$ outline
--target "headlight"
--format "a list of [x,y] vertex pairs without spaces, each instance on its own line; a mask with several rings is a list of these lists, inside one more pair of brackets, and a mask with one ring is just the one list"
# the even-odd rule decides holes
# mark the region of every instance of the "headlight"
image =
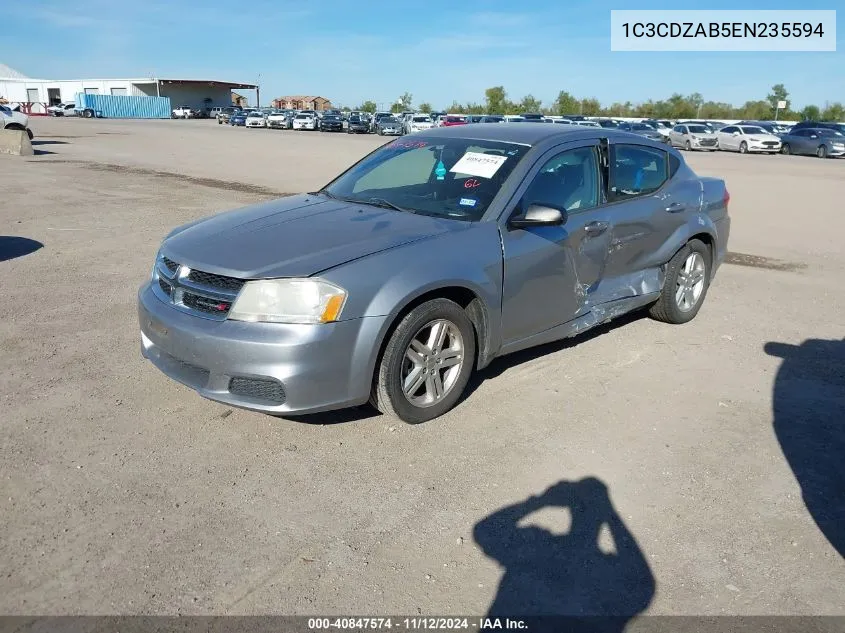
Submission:
[[325,281],[314,279],[274,279],[249,281],[243,287],[230,310],[228,318],[241,321],[307,324],[327,323],[338,320],[346,300],[347,295],[346,291]]

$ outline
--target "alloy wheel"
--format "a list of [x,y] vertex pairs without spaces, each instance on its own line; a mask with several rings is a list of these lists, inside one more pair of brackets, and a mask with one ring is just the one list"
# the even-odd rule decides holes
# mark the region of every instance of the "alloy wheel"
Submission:
[[696,306],[702,295],[706,279],[706,267],[704,258],[699,252],[691,252],[678,272],[675,295],[675,300],[678,307],[682,312],[688,312]]
[[413,405],[419,407],[428,407],[438,403],[452,390],[461,372],[464,361],[464,342],[459,328],[449,320],[439,319],[426,324],[413,337],[405,352],[401,369],[402,390],[407,400]]

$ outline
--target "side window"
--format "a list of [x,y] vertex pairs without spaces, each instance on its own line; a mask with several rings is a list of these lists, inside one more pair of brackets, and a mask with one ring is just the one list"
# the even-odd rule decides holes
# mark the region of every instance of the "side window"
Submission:
[[805,137],[809,135],[809,131],[806,129],[801,129],[793,132],[792,133],[793,136]]
[[727,126],[720,131],[727,134],[731,134],[738,131],[738,128],[734,126]]
[[557,155],[547,161],[536,175],[523,197],[523,210],[533,203],[568,211],[574,211],[592,208],[598,206],[599,190],[598,161],[596,148],[591,146],[568,150]]
[[608,191],[608,198],[610,202],[643,195],[647,195],[659,189],[666,181],[668,177],[668,156],[665,151],[651,147],[630,145],[614,145],[611,149],[610,181]]
[[683,134],[685,130],[684,131],[684,127],[680,125],[678,125],[673,128],[674,133],[675,132],[681,134]]

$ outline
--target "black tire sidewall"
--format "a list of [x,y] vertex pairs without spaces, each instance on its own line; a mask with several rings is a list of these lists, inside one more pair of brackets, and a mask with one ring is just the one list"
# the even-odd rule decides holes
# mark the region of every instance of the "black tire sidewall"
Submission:
[[740,145],[739,150],[740,153],[748,153],[747,144],[747,143],[743,141]]
[[[703,305],[709,288],[711,275],[711,262],[712,256],[708,247],[701,240],[694,239],[687,243],[670,261],[667,267],[663,293],[667,293],[667,310],[672,319],[673,323],[682,324],[693,320]],[[678,273],[689,255],[693,252],[697,252],[702,255],[705,263],[705,282],[704,287],[697,303],[691,310],[684,312],[678,306],[674,296]]]
[[781,152],[785,155],[789,155],[791,150],[790,151],[790,147],[788,143],[786,143],[782,145]]
[[[400,323],[394,332],[382,362],[385,366],[378,378],[385,381],[382,386],[386,392],[393,409],[402,420],[411,424],[421,423],[440,416],[454,407],[460,399],[466,387],[474,367],[476,346],[474,328],[465,311],[457,304],[447,299],[437,299],[420,305],[409,313]],[[408,401],[401,388],[401,370],[405,352],[412,339],[423,326],[436,319],[447,319],[457,326],[463,338],[465,360],[460,374],[450,393],[440,402],[429,407],[417,407]]]

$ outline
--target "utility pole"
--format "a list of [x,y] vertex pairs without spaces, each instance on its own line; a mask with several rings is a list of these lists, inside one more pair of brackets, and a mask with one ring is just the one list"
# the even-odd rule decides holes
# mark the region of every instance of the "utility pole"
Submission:
[[256,107],[260,107],[260,91],[261,75],[259,72],[258,77],[258,79],[256,87]]

